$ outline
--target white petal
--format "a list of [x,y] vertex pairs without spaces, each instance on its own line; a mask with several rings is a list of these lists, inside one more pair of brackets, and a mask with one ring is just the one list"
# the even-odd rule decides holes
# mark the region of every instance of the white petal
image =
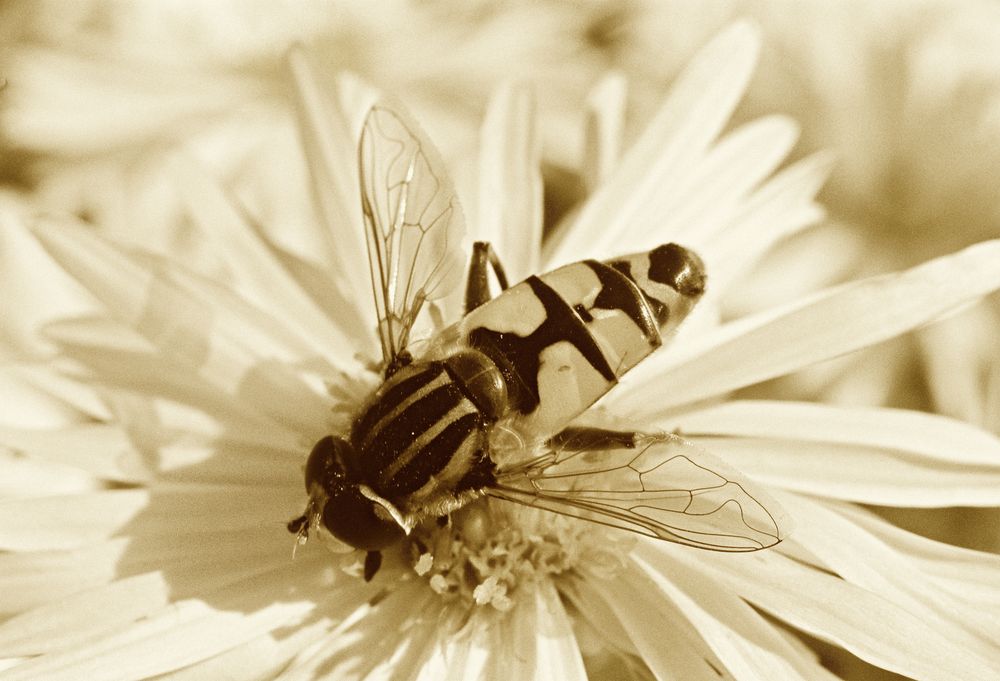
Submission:
[[845,579],[906,608],[963,650],[977,651],[986,658],[1000,654],[1000,648],[990,633],[1000,628],[1000,614],[961,603],[946,591],[933,584],[908,557],[897,552],[841,515],[822,505],[798,495],[783,494],[778,497],[786,510],[796,521],[797,529],[791,540],[803,545],[823,561],[828,568]]
[[933,320],[1000,287],[1000,240],[979,243],[949,256],[941,257],[898,274],[878,276],[832,289],[787,306],[730,323],[699,339],[688,339],[687,347],[679,352],[659,352],[646,361],[626,395],[616,396],[615,405],[643,418],[682,403],[690,403],[782,375],[813,364],[891,338]]
[[647,541],[641,541],[633,556],[637,563],[656,583],[659,588],[676,604],[736,679],[834,679],[833,675],[824,669],[815,659],[790,645],[779,633],[779,629],[765,619],[725,585],[701,572],[698,566],[698,553],[691,551],[676,552],[678,560],[670,553],[659,551]]
[[321,620],[295,629],[293,633],[279,632],[258,637],[215,656],[185,668],[156,677],[157,681],[214,681],[221,678],[230,681],[269,681],[275,678],[301,649],[328,634],[331,627],[329,622]]
[[[872,664],[923,681],[994,678],[1000,673],[996,665],[960,648],[911,612],[876,594],[820,571],[800,565],[775,550],[737,555],[702,554],[703,568],[714,573],[745,599],[774,616],[815,637],[841,647]],[[680,548],[665,547],[666,551]]]
[[[19,451],[41,462],[71,467],[105,479],[123,482],[139,482],[149,479],[149,473],[123,431],[115,425],[90,423],[55,429],[29,429],[0,427],[0,445]],[[67,492],[41,485],[34,489],[48,495]]]
[[297,626],[313,610],[317,601],[336,593],[328,584],[320,584],[309,576],[318,573],[319,561],[304,561],[250,578],[238,581],[200,600],[188,600],[177,602],[149,617],[127,624],[113,632],[91,641],[30,660],[7,672],[9,679],[81,679],[119,681],[138,679],[182,668],[218,654],[280,627]]
[[98,479],[73,466],[31,459],[17,453],[0,451],[0,468],[3,472],[3,476],[0,480],[0,498],[11,500],[25,498],[90,492],[99,489],[103,486]]
[[0,654],[30,656],[53,652],[96,640],[122,626],[136,621],[166,607],[170,601],[170,588],[162,574],[152,572],[130,577],[71,596],[62,601],[50,603],[15,617],[0,625]]
[[612,609],[586,578],[561,578],[559,584],[559,592],[574,609],[577,618],[583,618],[587,626],[591,627],[605,649],[609,647],[623,654],[639,655],[631,639]]
[[117,490],[112,492],[104,491],[78,495],[39,498],[27,500],[0,500],[0,547],[9,550],[36,550],[73,548],[106,538],[139,514],[148,502],[149,494],[146,490]]
[[[331,102],[325,95],[307,55],[301,49],[293,48],[288,55],[288,66],[296,88],[296,104],[303,147],[309,166],[314,198],[324,228],[319,231],[319,246],[323,250],[314,260],[328,268],[328,275],[349,300],[366,301],[370,298],[368,264],[362,224],[360,194],[356,163],[357,147],[362,117],[375,100],[375,93],[358,85],[347,103]],[[369,348],[375,343],[373,323]]]
[[[64,610],[70,607],[70,602],[76,593],[86,600],[85,592],[110,584],[113,580],[158,570],[170,577],[173,597],[182,592],[197,593],[210,585],[236,578],[242,572],[258,570],[270,562],[285,562],[291,553],[292,539],[277,522],[268,526],[249,528],[221,535],[202,531],[170,536],[118,537],[76,549],[0,554],[0,592],[5,594],[0,609],[14,613],[23,612],[47,603],[56,602]],[[82,613],[89,623],[98,626],[93,610]],[[104,610],[101,614],[117,617],[117,613]],[[46,636],[54,635],[51,629]]]
[[493,614],[477,607],[471,614],[467,623],[460,628],[438,624],[438,634],[426,661],[422,664],[416,677],[416,681],[474,681],[486,678],[486,668],[490,661],[490,657],[502,643],[497,635],[497,626]]
[[755,190],[720,236],[697,245],[699,250],[711,264],[709,275],[709,290],[712,295],[722,295],[729,291],[734,281],[753,267],[777,242],[819,221],[824,216],[824,210],[812,200],[829,175],[833,162],[832,157],[824,153],[818,153],[797,162],[781,171]]
[[838,505],[840,512],[918,565],[921,571],[940,587],[970,606],[981,609],[989,608],[992,613],[1000,612],[1000,559],[998,555],[959,547],[925,538],[900,528],[852,505]]
[[127,540],[120,538],[70,551],[0,552],[0,592],[5,596],[0,601],[0,617],[26,611],[45,603],[66,598],[76,593],[105,584],[114,579],[118,561],[126,548]]
[[39,152],[77,159],[85,157],[106,155],[109,151],[147,144],[160,138],[191,133],[192,126],[206,124],[235,103],[259,100],[259,85],[232,71],[228,74],[167,66],[154,59],[144,60],[142,68],[136,68],[134,61],[123,58],[99,60],[84,58],[81,52],[21,44],[6,68],[17,73],[19,106],[10,108],[5,117],[5,128],[11,137]]
[[232,292],[153,256],[126,256],[123,251],[88,231],[77,227],[51,225],[38,230],[39,237],[60,262],[107,305],[109,312],[153,343],[165,357],[201,374],[227,391],[270,411],[277,422],[297,425],[307,432],[325,419],[326,410],[320,388],[304,381],[290,364],[311,359],[331,370],[300,338]]
[[0,317],[4,322],[3,334],[0,338],[0,347],[21,357],[38,356],[49,349],[48,344],[36,333],[46,322],[62,317],[92,313],[96,308],[93,301],[82,288],[58,267],[30,234],[16,208],[4,197],[0,196],[0,291],[5,292],[0,298]]
[[620,72],[612,72],[605,75],[588,93],[586,102],[587,114],[584,148],[584,159],[582,165],[583,179],[588,193],[592,193],[598,189],[601,184],[610,178],[619,161],[623,134],[627,93],[626,77]]
[[678,185],[719,133],[742,95],[753,71],[759,47],[758,34],[748,23],[736,23],[724,31],[698,53],[675,82],[668,98],[647,129],[629,151],[614,174],[586,204],[561,242],[552,245],[545,260],[554,266],[586,257],[602,257],[621,248],[611,248],[627,229],[636,233],[649,233],[663,216],[646,210],[666,188]]
[[580,652],[566,614],[553,585],[550,580],[541,580],[518,591],[518,605],[507,616],[501,626],[505,629],[500,636],[503,643],[502,653],[493,656],[491,678],[510,678],[541,681],[552,679],[585,680],[586,676]]
[[880,505],[920,508],[956,506],[1000,506],[1000,468],[949,463],[877,447],[776,438],[732,438],[692,437],[691,439],[749,476],[772,485],[819,496]]
[[665,596],[656,584],[637,567],[632,564],[612,582],[602,577],[588,579],[587,584],[592,590],[591,598],[600,599],[614,615],[628,635],[642,659],[658,678],[681,678],[695,681],[708,680],[718,681],[722,664],[672,601]]
[[5,405],[0,415],[0,423],[17,428],[49,428],[106,418],[110,415],[93,388],[62,375],[50,361],[33,362],[15,362],[0,364],[0,404]]
[[535,127],[536,111],[534,92],[525,87],[506,84],[499,88],[490,103],[481,131],[482,146],[479,171],[478,214],[475,237],[493,243],[512,284],[538,271],[542,224],[542,181],[540,167],[540,144]]
[[[321,424],[311,424],[308,431],[297,431],[289,424],[273,418],[268,400],[238,400],[230,393],[174,360],[166,353],[155,351],[141,343],[138,348],[128,340],[130,332],[119,325],[105,320],[80,320],[60,323],[48,329],[49,334],[60,341],[63,355],[77,362],[88,370],[80,377],[101,390],[104,401],[112,406],[104,420],[116,419],[133,439],[137,433],[136,422],[144,419],[167,432],[199,434],[207,439],[224,436],[280,450],[296,450],[301,438],[308,440],[322,430]],[[161,434],[150,433],[159,443]]]
[[[331,600],[320,610],[329,620],[342,622],[330,635],[305,648],[277,679],[284,681],[307,681],[321,676],[346,681],[365,679],[408,679],[420,665],[412,663],[409,669],[398,664],[397,655],[415,654],[418,658],[429,654],[428,645],[412,646],[413,637],[434,636],[434,626],[427,626],[441,610],[435,606],[436,595],[427,588],[425,583],[412,581],[399,584],[383,598],[377,599],[374,605],[359,606],[363,603],[353,599],[349,601],[354,607],[350,610]],[[422,615],[429,617],[427,622],[420,621]]]
[[31,550],[73,548],[104,539],[121,530],[135,536],[170,536],[192,531],[209,529],[219,532],[251,529],[263,524],[274,528],[277,537],[284,531],[282,519],[291,518],[301,511],[302,492],[294,487],[276,487],[221,485],[161,485],[155,490],[115,490],[68,496],[0,501],[0,547],[13,550]]
[[[339,315],[331,321],[304,292],[278,258],[272,246],[237,208],[232,197],[226,196],[200,164],[179,156],[174,161],[174,177],[194,221],[210,238],[236,277],[239,289],[277,317],[284,326],[293,328],[319,352],[341,370],[358,371],[357,363],[352,361],[355,348],[366,348],[363,343],[372,341],[369,335],[365,333],[367,318],[357,307],[358,301],[342,297],[338,302]],[[340,297],[340,292],[332,282],[327,295],[335,298]]]
[[734,218],[748,195],[777,168],[791,149],[798,136],[798,127],[791,119],[780,116],[768,116],[744,124],[720,140],[706,155],[702,162],[668,192],[664,192],[651,207],[660,214],[660,218],[645,235],[637,235],[636,246],[644,247],[663,240],[662,234],[670,234],[670,238],[702,252]]
[[1000,439],[990,433],[965,423],[934,414],[909,410],[882,408],[859,408],[802,402],[755,400],[751,401],[731,401],[678,416],[676,422],[685,434],[701,436],[771,437],[808,441],[853,444],[894,450],[949,463],[1000,467]]

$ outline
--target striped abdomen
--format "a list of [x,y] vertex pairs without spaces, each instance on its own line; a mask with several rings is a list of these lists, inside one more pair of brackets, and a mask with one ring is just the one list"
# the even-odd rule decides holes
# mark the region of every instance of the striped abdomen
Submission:
[[601,262],[589,260],[568,265],[540,276],[532,276],[466,315],[450,332],[454,342],[482,351],[497,364],[506,381],[511,409],[510,426],[529,439],[546,438],[558,432],[617,383],[618,378],[651,353],[686,316],[705,290],[704,266],[696,254],[673,243],[650,251]]
[[442,361],[420,362],[401,368],[378,389],[355,424],[351,438],[357,457],[358,473],[377,493],[405,507],[423,504],[447,493],[482,487],[489,482],[492,469],[486,450],[486,427],[498,417],[506,402],[503,382],[495,366],[479,353],[464,352]]

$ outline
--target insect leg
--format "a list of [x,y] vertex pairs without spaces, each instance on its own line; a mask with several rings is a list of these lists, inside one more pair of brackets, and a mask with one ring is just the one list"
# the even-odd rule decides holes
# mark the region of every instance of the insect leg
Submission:
[[488,265],[492,267],[501,289],[505,290],[509,287],[506,275],[497,255],[488,242],[476,241],[473,246],[465,297],[465,312],[467,313],[490,300],[491,296],[489,290]]
[[289,521],[286,526],[289,532],[296,535],[303,533],[308,527],[309,520],[305,514],[304,514]]
[[364,582],[370,582],[381,567],[382,561],[382,552],[375,550],[377,551],[367,551],[364,562]]
[[595,427],[579,426],[569,426],[549,439],[546,445],[556,450],[592,451],[596,450],[625,449],[634,449],[642,438],[647,437],[642,433],[631,431],[619,431]]

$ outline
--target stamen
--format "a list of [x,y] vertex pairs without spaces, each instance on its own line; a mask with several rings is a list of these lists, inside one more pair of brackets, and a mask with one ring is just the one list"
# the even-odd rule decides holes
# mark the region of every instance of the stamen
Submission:
[[483,498],[457,511],[447,526],[429,522],[416,528],[408,540],[411,566],[417,575],[427,580],[432,590],[449,601],[465,601],[468,605],[491,606],[504,613],[513,607],[521,584],[568,572],[585,563],[588,567],[598,565],[611,576],[623,565],[622,556],[626,555],[636,539],[622,532],[595,531],[593,525],[554,514],[497,503]]

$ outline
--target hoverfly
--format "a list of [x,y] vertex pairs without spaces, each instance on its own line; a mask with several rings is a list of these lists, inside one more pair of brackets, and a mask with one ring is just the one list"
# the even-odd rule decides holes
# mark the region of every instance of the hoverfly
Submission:
[[[422,310],[460,285],[464,225],[455,193],[434,148],[402,111],[376,103],[364,121],[358,150],[362,209],[382,357],[382,383],[357,411],[350,432],[328,435],[316,444],[305,463],[306,509],[287,525],[302,544],[313,530],[327,532],[346,546],[367,551],[364,576],[369,580],[381,564],[381,550],[401,540],[421,521],[443,517],[484,494],[673,542],[717,551],[753,551],[773,546],[783,538],[776,506],[725,464],[675,434],[603,429],[573,424],[576,419],[677,328],[705,291],[705,269],[697,254],[671,242],[649,251],[599,261],[582,260],[509,286],[503,268],[489,243],[475,243],[465,286],[465,316],[416,348],[410,337]],[[491,299],[489,269],[502,290]]]

